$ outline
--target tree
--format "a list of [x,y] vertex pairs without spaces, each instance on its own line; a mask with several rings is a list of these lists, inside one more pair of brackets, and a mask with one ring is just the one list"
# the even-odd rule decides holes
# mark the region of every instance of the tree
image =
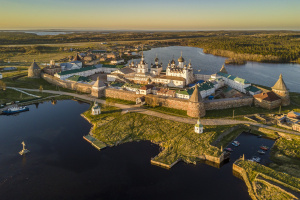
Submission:
[[40,92],[43,92],[43,86],[41,84],[39,88]]
[[151,105],[154,109],[157,105],[158,107],[158,99],[155,95],[152,99]]
[[152,98],[148,97],[145,97],[145,103],[149,106],[151,106],[153,101]]
[[6,83],[4,83],[4,82],[0,80],[0,90],[1,90],[5,91],[6,89]]

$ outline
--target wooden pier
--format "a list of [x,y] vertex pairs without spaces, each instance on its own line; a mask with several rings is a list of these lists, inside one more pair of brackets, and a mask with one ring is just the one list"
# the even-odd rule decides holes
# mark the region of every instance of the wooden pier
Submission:
[[84,139],[87,141],[93,146],[100,151],[101,150],[107,147],[106,144],[98,140],[90,135],[85,135],[87,136],[83,136],[83,140]]

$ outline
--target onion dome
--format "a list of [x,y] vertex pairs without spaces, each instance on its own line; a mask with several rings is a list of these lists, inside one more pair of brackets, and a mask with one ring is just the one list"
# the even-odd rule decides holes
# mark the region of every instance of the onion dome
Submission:
[[174,59],[172,59],[171,64],[176,64]]
[[185,61],[183,57],[181,56],[178,60],[178,62],[184,62]]
[[159,60],[157,56],[155,59],[155,62],[159,62]]

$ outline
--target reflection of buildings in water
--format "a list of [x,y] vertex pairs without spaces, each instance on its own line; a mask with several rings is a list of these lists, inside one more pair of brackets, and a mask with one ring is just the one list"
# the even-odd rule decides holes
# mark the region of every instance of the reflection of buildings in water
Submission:
[[34,103],[37,109],[38,109],[39,103]]
[[55,105],[57,104],[57,100],[56,99],[52,99],[51,102],[54,106]]

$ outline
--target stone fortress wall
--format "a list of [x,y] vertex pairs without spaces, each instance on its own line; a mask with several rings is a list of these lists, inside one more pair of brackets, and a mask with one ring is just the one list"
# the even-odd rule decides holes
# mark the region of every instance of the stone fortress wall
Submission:
[[253,98],[251,97],[245,97],[243,98],[238,98],[222,99],[208,100],[204,101],[205,109],[208,110],[216,110],[232,108],[240,107],[245,106],[251,106],[253,103]]
[[48,82],[57,86],[69,89],[78,91],[83,93],[87,93],[90,94],[92,90],[92,85],[91,85],[80,83],[73,82],[69,81],[65,81],[53,76],[44,73],[40,75],[42,76],[41,77]]
[[[248,97],[246,98],[236,98],[230,99],[214,100],[210,100],[204,101],[205,110],[217,110],[237,107],[246,106],[251,106],[253,103],[253,97]],[[89,94],[91,94],[92,89],[92,85],[90,85],[62,80],[53,76],[46,74],[41,74],[42,78],[48,82],[57,86]],[[157,103],[162,106],[182,110],[188,110],[189,104],[188,100],[176,98],[160,96],[149,94],[148,93],[147,97],[152,98],[157,98]],[[137,98],[144,96],[145,95],[137,94],[134,92],[110,88],[106,88],[104,94],[105,98],[106,97],[121,99],[131,101],[136,101]]]

